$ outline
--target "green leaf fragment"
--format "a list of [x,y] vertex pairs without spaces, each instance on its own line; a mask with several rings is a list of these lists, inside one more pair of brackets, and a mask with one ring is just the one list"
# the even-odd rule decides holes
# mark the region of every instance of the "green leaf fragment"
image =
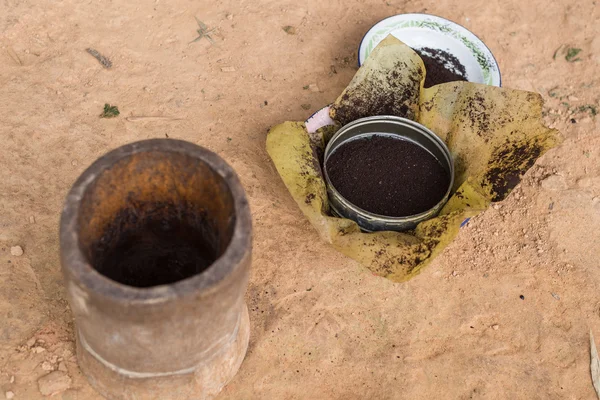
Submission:
[[568,47],[567,52],[565,57],[566,61],[571,62],[580,61],[580,58],[576,58],[578,54],[583,50],[579,48],[569,48]]
[[104,106],[103,112],[100,114],[100,118],[112,118],[117,117],[120,113],[117,106],[111,106],[110,104],[106,103]]

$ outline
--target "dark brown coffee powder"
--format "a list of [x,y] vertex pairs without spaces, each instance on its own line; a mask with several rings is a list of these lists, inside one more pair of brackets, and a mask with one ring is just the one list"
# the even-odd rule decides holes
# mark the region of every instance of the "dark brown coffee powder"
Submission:
[[341,146],[330,155],[326,164],[326,170],[335,189],[347,200],[364,210],[384,216],[395,217],[409,216],[429,210],[441,200],[447,191],[449,183],[449,175],[437,159],[425,149],[411,142],[377,134],[369,139],[355,139]]
[[426,76],[424,86],[426,88],[439,84],[456,81],[467,81],[465,68],[456,57],[443,50],[429,48],[425,47],[426,48],[414,49],[422,59],[424,63],[426,71]]
[[190,212],[186,209],[163,203],[141,203],[135,208],[121,210],[113,222],[107,228],[92,254],[94,268],[106,277],[123,284],[136,287],[149,287],[170,284],[201,273],[217,259],[217,244],[211,233],[215,231],[206,222],[204,217]]

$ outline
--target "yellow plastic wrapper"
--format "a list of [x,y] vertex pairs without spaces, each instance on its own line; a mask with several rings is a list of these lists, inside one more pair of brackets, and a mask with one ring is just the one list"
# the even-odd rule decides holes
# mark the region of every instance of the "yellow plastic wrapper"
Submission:
[[[302,122],[286,122],[272,128],[267,137],[267,150],[283,181],[294,199],[322,239],[333,245],[337,250],[360,263],[374,273],[397,282],[405,281],[415,276],[453,240],[463,222],[486,209],[491,202],[503,200],[520,180],[520,176],[528,170],[542,154],[560,142],[558,131],[545,127],[542,121],[542,99],[538,94],[465,82],[447,83],[424,89],[425,70],[422,60],[412,49],[390,35],[378,45],[331,108],[330,115],[340,125],[326,127],[310,135]],[[331,216],[325,183],[321,171],[320,158],[327,142],[338,127],[360,118],[375,115],[393,115],[412,119],[426,126],[446,142],[455,162],[455,183],[453,194],[438,216],[419,224],[412,232],[362,232],[356,223],[350,220]]]

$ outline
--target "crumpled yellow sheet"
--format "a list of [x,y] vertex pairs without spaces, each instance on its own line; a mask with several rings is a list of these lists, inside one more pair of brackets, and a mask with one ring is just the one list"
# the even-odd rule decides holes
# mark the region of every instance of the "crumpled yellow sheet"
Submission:
[[[426,71],[420,58],[413,50],[392,36],[388,36],[376,48],[331,108],[330,115],[340,125],[326,127],[309,136],[302,122],[286,122],[272,128],[267,137],[266,149],[290,193],[323,240],[330,243],[339,251],[357,261],[376,274],[398,282],[412,278],[454,239],[464,221],[486,209],[492,201],[501,201],[519,181],[521,175],[531,167],[539,156],[559,143],[560,137],[557,131],[544,126],[541,118],[542,100],[538,94],[465,82],[447,83],[424,89],[423,84]],[[437,217],[421,223],[411,232],[381,232],[365,233],[351,220],[331,216],[325,183],[323,179],[320,164],[324,147],[337,127],[359,118],[374,115],[394,115],[412,119],[426,126],[443,139],[450,149],[455,162],[455,185],[453,195]]]

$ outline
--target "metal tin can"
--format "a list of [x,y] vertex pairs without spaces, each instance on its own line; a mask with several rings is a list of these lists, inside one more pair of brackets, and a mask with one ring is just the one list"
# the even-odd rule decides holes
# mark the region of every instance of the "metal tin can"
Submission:
[[[332,211],[339,216],[353,220],[365,231],[404,231],[412,229],[419,223],[436,216],[447,201],[451,193],[454,181],[454,163],[449,150],[443,141],[430,130],[420,124],[408,119],[392,116],[374,116],[356,120],[344,126],[332,138],[325,149],[323,170]],[[391,137],[400,140],[408,141],[424,149],[435,157],[439,161],[450,177],[447,190],[442,199],[433,208],[418,214],[401,217],[390,217],[372,213],[358,207],[347,200],[338,192],[332,183],[327,172],[327,162],[330,156],[341,146],[353,140],[369,138],[376,135]]]

